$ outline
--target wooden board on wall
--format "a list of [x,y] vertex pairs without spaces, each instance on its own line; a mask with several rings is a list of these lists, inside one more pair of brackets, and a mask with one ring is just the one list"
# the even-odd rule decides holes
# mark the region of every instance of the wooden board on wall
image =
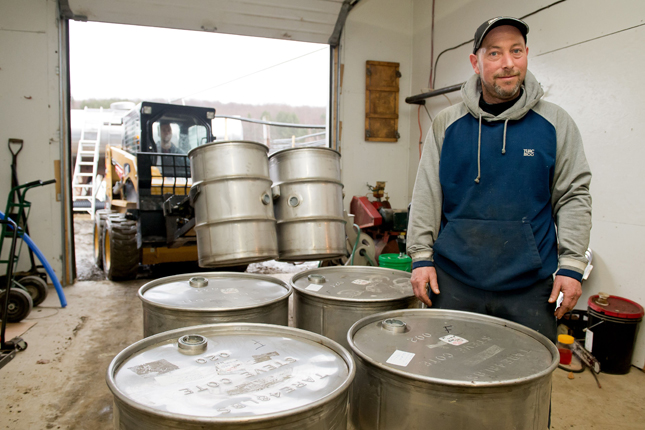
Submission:
[[400,74],[399,69],[399,63],[372,61],[366,61],[366,103],[365,126],[365,141],[397,142],[399,138],[398,125],[399,83]]

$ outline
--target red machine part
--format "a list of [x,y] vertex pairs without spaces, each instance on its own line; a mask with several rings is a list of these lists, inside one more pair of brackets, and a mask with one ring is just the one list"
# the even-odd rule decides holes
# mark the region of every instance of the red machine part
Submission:
[[372,203],[364,196],[353,196],[350,205],[350,213],[356,216],[355,217],[354,222],[362,229],[377,226],[382,224],[382,217]]

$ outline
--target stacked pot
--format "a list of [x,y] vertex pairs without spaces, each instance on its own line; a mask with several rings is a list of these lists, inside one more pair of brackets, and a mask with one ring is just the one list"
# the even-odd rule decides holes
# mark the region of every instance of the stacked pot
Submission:
[[345,254],[345,237],[340,169],[340,153],[328,148],[296,148],[279,151],[267,157],[268,148],[260,143],[244,141],[212,142],[189,151],[193,182],[191,193],[195,210],[195,225],[200,267],[212,267],[238,265],[274,259],[282,261],[308,261],[334,258]]

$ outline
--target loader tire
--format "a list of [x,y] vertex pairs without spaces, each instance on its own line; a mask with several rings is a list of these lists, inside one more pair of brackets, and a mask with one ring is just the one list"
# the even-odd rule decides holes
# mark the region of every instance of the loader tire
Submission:
[[102,240],[105,228],[106,220],[108,216],[113,212],[109,210],[97,210],[95,213],[95,220],[93,232],[94,236],[93,245],[94,245],[93,250],[94,262],[98,268],[103,269],[103,263]]
[[107,217],[102,241],[103,265],[104,272],[108,280],[114,281],[134,279],[137,274],[139,266],[139,252],[137,248],[137,222],[132,220],[127,220],[122,213],[117,215],[111,215]]

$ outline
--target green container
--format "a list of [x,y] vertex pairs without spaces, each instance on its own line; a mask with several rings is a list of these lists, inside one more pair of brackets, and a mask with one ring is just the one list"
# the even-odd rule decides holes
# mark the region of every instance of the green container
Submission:
[[408,256],[404,254],[399,254],[391,253],[389,254],[381,254],[379,257],[379,266],[381,267],[399,270],[409,272],[411,272],[412,266],[412,259]]

